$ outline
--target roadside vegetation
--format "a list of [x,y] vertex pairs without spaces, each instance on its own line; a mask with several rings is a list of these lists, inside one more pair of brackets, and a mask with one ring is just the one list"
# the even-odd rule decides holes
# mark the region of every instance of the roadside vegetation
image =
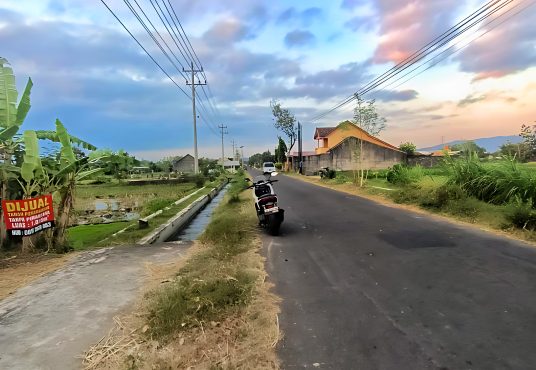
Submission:
[[111,361],[121,362],[129,368],[170,368],[229,369],[240,368],[273,369],[278,367],[275,351],[275,346],[279,338],[276,298],[268,290],[270,286],[265,281],[263,259],[259,253],[261,243],[257,234],[257,222],[250,193],[243,191],[246,185],[244,173],[240,172],[234,177],[225,197],[214,212],[211,221],[191,255],[179,271],[158,288],[151,291],[145,295],[138,329],[134,331],[135,342],[141,343],[134,352],[124,353],[117,358],[105,361],[103,368]]
[[536,241],[536,174],[533,163],[520,163],[514,158],[507,158],[488,160],[479,158],[474,154],[458,158],[446,157],[441,165],[431,168],[415,166],[396,165],[387,170],[369,171],[365,186],[362,190],[358,191],[351,171],[338,171],[333,179],[320,180],[325,184],[336,187],[344,186],[356,189],[357,192],[378,196],[397,203],[417,206],[422,209],[454,218],[463,221],[507,232],[521,238]]
[[[90,211],[87,219],[90,224],[74,226],[68,229],[68,242],[70,247],[78,250],[124,244],[134,244],[189,205],[198,198],[207,194],[224,180],[223,176],[211,182],[204,184],[205,188],[198,188],[196,184],[190,183],[146,185],[113,185],[83,186],[78,193],[81,204],[88,204],[87,208],[78,210],[79,216]],[[148,225],[143,228],[139,228],[138,219],[145,217],[158,211],[162,212],[150,219]],[[117,214],[124,219],[113,222],[107,222],[107,217],[111,217]],[[96,202],[107,207],[98,212],[94,211]],[[187,199],[178,205],[173,203],[182,198]],[[133,219],[125,219],[125,214]]]

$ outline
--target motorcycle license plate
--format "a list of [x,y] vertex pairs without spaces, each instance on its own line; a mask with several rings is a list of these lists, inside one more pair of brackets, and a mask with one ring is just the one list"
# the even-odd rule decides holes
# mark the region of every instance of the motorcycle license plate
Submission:
[[276,206],[274,207],[265,209],[265,214],[269,214],[278,212],[278,207]]

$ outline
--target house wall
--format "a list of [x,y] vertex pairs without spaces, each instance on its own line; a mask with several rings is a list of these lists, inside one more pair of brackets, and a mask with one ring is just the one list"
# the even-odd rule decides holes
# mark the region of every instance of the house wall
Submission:
[[[323,167],[328,167],[337,170],[342,170],[347,171],[359,168],[359,161],[355,159],[355,154],[359,147],[359,140],[354,137],[349,137],[338,146],[331,149],[328,153],[312,156],[304,157],[303,164],[304,173],[309,173],[316,172]],[[363,142],[363,149],[362,166],[366,169],[384,169],[399,163],[405,163],[406,159],[406,154],[402,152],[364,141]],[[294,168],[298,168],[298,159],[294,157]]]
[[188,155],[187,156],[183,158],[179,161],[173,163],[173,170],[178,172],[187,173],[193,173],[194,171],[194,159],[192,156]]

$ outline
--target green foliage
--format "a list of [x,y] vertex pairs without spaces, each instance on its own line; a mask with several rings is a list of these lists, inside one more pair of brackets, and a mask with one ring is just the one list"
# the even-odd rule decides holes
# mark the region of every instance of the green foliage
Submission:
[[478,157],[484,157],[486,152],[486,149],[477,145],[474,141],[468,141],[461,143],[452,145],[450,149],[453,151],[461,151],[466,156],[476,155]]
[[536,125],[528,125],[522,124],[520,136],[523,138],[523,142],[528,150],[528,154],[527,157],[531,159],[536,157]]
[[95,247],[106,238],[128,226],[128,223],[122,222],[111,223],[94,225],[83,225],[72,227],[67,230],[67,238],[69,246],[77,250],[82,250]]
[[295,116],[287,109],[282,107],[279,101],[274,99],[270,103],[272,113],[275,119],[274,125],[276,129],[282,132],[288,139],[288,145],[285,145],[285,147],[289,152],[293,148],[298,136],[296,120]]
[[204,175],[202,174],[197,174],[192,177],[192,179],[195,184],[197,188],[199,188],[203,187],[206,181],[206,179]]
[[249,157],[249,165],[255,167],[260,168],[264,162],[274,162],[274,155],[271,154],[269,150],[262,153],[257,153]]
[[276,162],[282,163],[286,161],[287,146],[282,138],[278,136],[278,146],[275,150],[274,158]]
[[276,162],[274,165],[277,170],[282,170],[283,166],[283,163]]
[[356,105],[354,112],[353,123],[368,133],[373,136],[377,136],[380,132],[384,130],[386,126],[386,119],[379,116],[378,112],[376,111],[375,100],[365,100],[357,94],[355,95]]
[[536,198],[536,173],[519,165],[519,163],[513,159],[506,159],[491,163],[482,163],[474,157],[463,159],[450,159],[448,165],[450,172],[449,182],[460,186],[468,195],[473,196],[483,201],[495,204],[507,204],[515,199],[519,199],[524,202],[532,202],[533,206]]
[[528,144],[523,142],[515,144],[508,142],[500,146],[499,154],[508,158],[514,158],[521,162],[528,162],[531,158],[531,149]]
[[399,145],[399,149],[404,152],[408,155],[411,155],[415,153],[416,149],[416,145],[410,142],[406,142]]
[[517,198],[508,206],[507,211],[507,219],[514,227],[522,229],[531,230],[536,230],[536,210],[532,206],[532,201],[525,202]]
[[408,185],[417,182],[423,178],[424,174],[424,171],[421,166],[409,167],[401,164],[397,164],[388,170],[386,178],[389,183],[400,185]]
[[121,149],[119,151],[115,152],[109,149],[101,149],[92,152],[88,155],[90,160],[96,160],[96,164],[103,169],[104,174],[113,176],[118,179],[126,178],[133,167],[139,165],[139,160],[129,154],[125,151]]
[[336,171],[332,169],[327,168],[325,169],[321,169],[319,172],[320,177],[323,179],[334,179],[336,176]]

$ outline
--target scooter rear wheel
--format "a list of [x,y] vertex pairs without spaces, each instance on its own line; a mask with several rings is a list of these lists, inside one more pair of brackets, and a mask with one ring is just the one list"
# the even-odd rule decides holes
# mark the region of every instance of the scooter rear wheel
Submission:
[[275,236],[279,235],[279,231],[281,223],[276,215],[270,215],[267,220],[267,229],[270,235]]

